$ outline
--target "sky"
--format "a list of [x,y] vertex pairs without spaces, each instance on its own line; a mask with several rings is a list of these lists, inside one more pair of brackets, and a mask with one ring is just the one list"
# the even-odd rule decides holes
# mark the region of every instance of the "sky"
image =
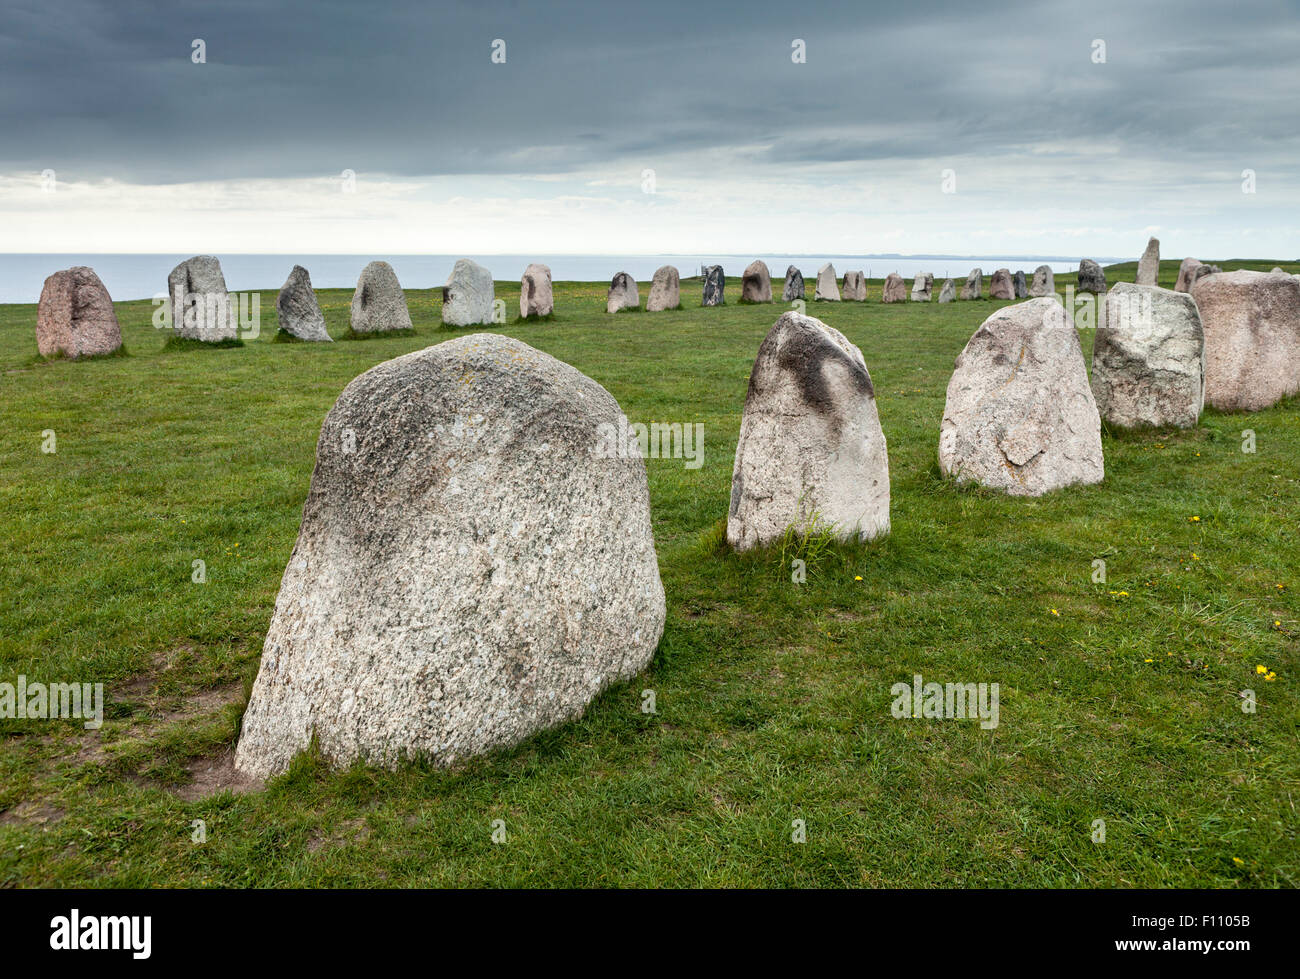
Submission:
[[263,2],[0,0],[0,252],[455,254],[908,254],[1133,256],[1156,234],[1166,256],[1297,258],[1300,245],[1300,2],[1200,2],[873,3],[659,2]]

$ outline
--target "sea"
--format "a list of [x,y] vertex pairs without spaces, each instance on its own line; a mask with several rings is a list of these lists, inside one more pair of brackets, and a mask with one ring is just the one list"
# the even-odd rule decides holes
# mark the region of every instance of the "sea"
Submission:
[[[698,274],[703,266],[719,264],[728,277],[738,277],[754,258],[764,259],[775,282],[783,279],[788,265],[797,266],[811,285],[818,269],[829,260],[841,278],[845,271],[863,271],[870,280],[896,272],[910,281],[920,271],[934,274],[938,283],[951,276],[959,285],[972,268],[981,267],[986,277],[1001,266],[1030,273],[1044,263],[1057,272],[1076,271],[1078,258],[1026,256],[1007,257],[926,255],[463,255],[222,254],[218,256],[230,292],[278,292],[295,263],[306,267],[316,288],[353,288],[363,267],[376,258],[390,262],[404,288],[419,289],[443,286],[457,258],[470,258],[489,269],[496,280],[518,280],[529,262],[542,262],[551,268],[553,281],[607,282],[622,270],[640,282],[649,282],[658,267],[673,264],[684,278]],[[45,278],[57,271],[82,264],[94,268],[115,301],[148,299],[166,294],[168,273],[189,254],[25,254],[0,254],[0,303],[37,303]],[[1102,265],[1127,259],[1096,258]]]

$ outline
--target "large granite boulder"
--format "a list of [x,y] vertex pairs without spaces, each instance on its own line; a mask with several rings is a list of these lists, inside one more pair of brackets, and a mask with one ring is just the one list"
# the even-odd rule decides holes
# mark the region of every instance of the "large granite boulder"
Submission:
[[705,268],[703,273],[702,296],[702,305],[706,307],[719,306],[725,304],[725,276],[721,265],[713,265]]
[[614,446],[628,425],[606,389],[568,365],[507,336],[476,334],[461,337],[382,363],[350,382],[324,420],[299,534],[284,574],[236,752],[236,769],[262,779],[282,772],[313,739],[334,768],[357,762],[392,768],[409,758],[442,765],[515,744],[536,732],[576,718],[604,688],[634,676],[650,662],[665,623],[665,601],[655,553],[644,463],[635,440]]
[[1097,262],[1086,258],[1081,260],[1078,271],[1076,293],[1105,294],[1107,290],[1105,272]]
[[814,300],[835,301],[841,301],[841,296],[834,267],[832,263],[826,263],[819,269],[817,277]]
[[1136,284],[1153,286],[1158,284],[1160,256],[1159,241],[1155,237],[1151,237],[1139,261],[1136,276]]
[[50,275],[44,282],[37,311],[36,336],[38,351],[42,357],[62,356],[74,359],[112,354],[120,349],[122,342],[120,327],[107,289],[91,267],[77,266]]
[[612,278],[607,295],[607,312],[612,314],[624,309],[638,309],[640,305],[639,285],[628,273],[620,271]]
[[1035,269],[1029,291],[1031,298],[1049,297],[1055,294],[1054,275],[1052,269],[1047,265],[1041,265]]
[[779,540],[787,528],[830,529],[842,539],[867,540],[889,531],[889,478],[886,442],[879,422],[872,383],[861,352],[838,331],[811,317],[788,311],[778,319],[760,347],[749,382],[736,453],[727,528],[727,541],[739,551]]
[[972,300],[981,298],[983,289],[983,276],[982,269],[976,268],[971,270],[961,291],[960,296],[961,300]]
[[989,295],[991,299],[1006,300],[1016,299],[1014,282],[1010,270],[1005,268],[996,269],[990,278]]
[[1028,285],[1025,274],[1021,269],[1014,273],[1013,279],[1014,289],[1014,298],[1019,299],[1029,298],[1029,292]]
[[916,273],[910,296],[912,301],[923,302],[931,302],[934,279],[933,274],[927,273]]
[[177,265],[168,276],[168,288],[173,330],[177,337],[215,343],[237,339],[238,310],[232,305],[219,261],[213,256],[200,254]]
[[540,263],[530,263],[526,268],[521,279],[520,306],[520,316],[525,319],[536,318],[543,318],[553,315],[554,305],[551,271],[547,265]]
[[670,265],[665,265],[655,271],[646,304],[646,311],[662,311],[680,308],[680,278],[678,269]]
[[315,342],[331,342],[307,269],[295,264],[277,297],[277,314],[279,329],[300,340]]
[[1196,304],[1188,295],[1154,286],[1142,286],[1118,282],[1106,296],[1104,317],[1094,336],[1091,385],[1101,418],[1109,424],[1121,427],[1195,427],[1204,403],[1205,350],[1202,323]]
[[791,264],[786,271],[782,294],[783,301],[788,302],[805,298],[804,280],[801,271]]
[[842,297],[844,301],[866,301],[867,295],[864,274],[860,271],[846,271],[843,278]]
[[469,259],[458,259],[455,264],[442,290],[442,302],[441,317],[443,324],[454,327],[488,324],[493,322],[495,293],[493,277],[488,269]]
[[948,303],[956,300],[956,290],[954,282],[951,278],[947,278],[941,287],[938,299],[938,303]]
[[754,260],[744,271],[742,275],[741,292],[741,302],[748,303],[772,303],[772,293],[769,269],[762,260]]
[[904,280],[898,273],[890,273],[884,281],[882,289],[882,303],[895,303],[906,302],[908,298],[908,291]]
[[1205,275],[1194,280],[1190,293],[1199,310],[1204,330],[1206,362],[1205,401],[1223,411],[1261,410],[1300,390],[1300,280],[1288,274],[1241,270]]
[[948,386],[939,444],[939,462],[942,473],[1018,496],[1035,496],[1065,486],[1100,482],[1104,474],[1099,417],[1076,330],[1059,300],[1043,297],[999,309],[986,319],[960,354]]
[[413,328],[403,290],[391,265],[382,261],[373,261],[363,268],[352,298],[350,312],[350,326],[353,333],[370,333]]

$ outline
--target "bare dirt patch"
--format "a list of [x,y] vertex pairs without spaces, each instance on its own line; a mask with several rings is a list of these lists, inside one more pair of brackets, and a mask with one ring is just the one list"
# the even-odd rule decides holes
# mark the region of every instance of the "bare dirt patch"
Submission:
[[261,790],[265,786],[261,780],[237,771],[234,766],[234,751],[226,751],[219,755],[197,759],[186,766],[194,780],[176,788],[172,792],[183,801],[195,801],[207,798],[226,790],[238,795]]

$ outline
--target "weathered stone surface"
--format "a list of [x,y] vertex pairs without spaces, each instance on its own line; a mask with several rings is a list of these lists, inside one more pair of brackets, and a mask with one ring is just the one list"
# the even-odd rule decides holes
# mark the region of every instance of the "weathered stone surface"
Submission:
[[628,273],[621,271],[612,278],[607,297],[607,313],[615,313],[623,309],[637,309],[640,305],[639,285]]
[[703,278],[703,285],[702,306],[716,306],[723,305],[725,301],[725,276],[721,265],[713,265],[705,268]]
[[120,328],[108,291],[91,267],[77,266],[50,275],[44,283],[37,310],[36,337],[39,354],[44,357],[64,356],[71,359],[115,353],[122,345]]
[[801,271],[792,265],[787,268],[782,293],[782,300],[788,302],[798,299],[805,299],[804,281]]
[[413,328],[403,290],[391,265],[382,261],[373,261],[363,269],[352,298],[350,312],[350,323],[353,333],[364,333]]
[[760,260],[755,260],[743,271],[741,287],[741,301],[748,303],[772,303],[772,296],[770,274],[767,265]]
[[647,311],[663,311],[680,308],[680,278],[678,269],[670,265],[665,265],[655,271],[646,304]]
[[1086,258],[1081,260],[1078,271],[1076,293],[1106,294],[1107,288],[1105,273],[1101,266],[1096,262]]
[[1021,270],[1019,270],[1014,273],[1013,279],[1014,289],[1014,295],[1016,299],[1021,299],[1028,298],[1029,294],[1025,273]]
[[1159,265],[1160,260],[1159,241],[1155,237],[1151,237],[1139,261],[1136,277],[1136,285],[1158,285]]
[[950,278],[946,278],[941,288],[938,299],[938,303],[947,303],[956,300],[956,291],[954,281]]
[[277,314],[279,329],[301,340],[316,342],[327,342],[331,341],[307,269],[295,264],[277,297]]
[[982,297],[983,285],[983,276],[982,269],[976,268],[971,270],[961,291],[960,298],[964,300],[980,299]]
[[788,527],[833,529],[841,539],[869,539],[889,531],[889,478],[886,442],[879,422],[872,383],[861,352],[838,331],[813,318],[789,311],[781,316],[762,343],[751,374],[736,454],[727,527],[728,542],[739,551],[778,540]]
[[520,308],[520,316],[526,319],[531,317],[542,318],[554,314],[554,304],[551,271],[547,265],[540,263],[530,263],[526,268],[521,279]]
[[1182,260],[1174,289],[1178,292],[1189,292],[1193,279],[1192,273],[1195,269],[1202,264],[1197,258],[1189,257]]
[[1300,281],[1290,275],[1243,270],[1205,275],[1195,280],[1190,293],[1200,312],[1204,330],[1206,359],[1205,402],[1225,411],[1253,411],[1263,409],[1300,390]]
[[493,323],[494,281],[488,269],[469,259],[458,259],[455,264],[442,290],[441,320],[446,326],[460,327]]
[[1089,383],[1078,335],[1059,301],[1051,298],[1038,298],[997,310],[984,321],[958,358],[948,387],[939,445],[940,470],[962,481],[972,481],[1018,496],[1035,496],[1067,485],[1098,482],[1104,477],[1099,414]]
[[902,277],[896,273],[890,273],[884,281],[882,289],[882,302],[891,303],[906,302],[908,297],[907,287]]
[[818,270],[814,300],[841,301],[841,297],[835,270],[832,263],[827,263]]
[[314,736],[332,766],[358,761],[388,768],[414,757],[442,765],[515,743],[542,729],[575,719],[603,688],[634,676],[649,663],[662,631],[666,610],[654,547],[644,464],[634,441],[629,452],[609,451],[627,422],[606,389],[573,368],[510,337],[466,335],[381,364],[349,383],[324,421],[300,531],[283,578],[236,752],[236,769],[263,778],[282,772]]
[[1015,298],[1015,287],[1010,269],[1002,268],[995,271],[990,278],[989,295],[991,299],[1011,300]]
[[862,271],[848,271],[843,275],[842,298],[846,301],[865,301],[867,297],[864,275]]
[[1195,427],[1204,403],[1204,333],[1196,304],[1189,295],[1153,286],[1142,286],[1118,282],[1105,297],[1105,316],[1094,337],[1091,386],[1101,417],[1110,424],[1125,427]]
[[1035,269],[1029,291],[1031,297],[1047,297],[1055,294],[1054,275],[1050,267],[1046,265],[1041,265]]
[[934,277],[931,273],[918,273],[915,278],[910,297],[912,301],[925,302],[931,302]]
[[214,256],[200,255],[189,259],[174,268],[167,279],[173,330],[178,337],[208,342],[220,342],[237,338],[238,310],[232,304],[219,262]]

